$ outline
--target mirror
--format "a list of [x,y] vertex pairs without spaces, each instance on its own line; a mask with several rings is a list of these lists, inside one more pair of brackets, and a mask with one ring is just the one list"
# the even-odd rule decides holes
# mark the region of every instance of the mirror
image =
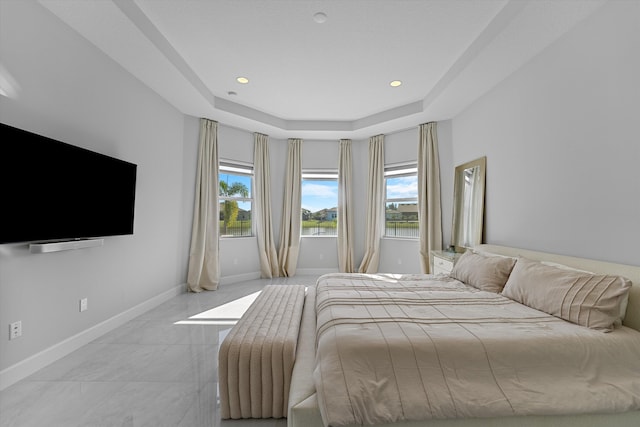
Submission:
[[454,186],[452,238],[451,244],[457,252],[462,252],[466,248],[472,247],[482,243],[483,228],[486,157],[483,157],[455,167]]

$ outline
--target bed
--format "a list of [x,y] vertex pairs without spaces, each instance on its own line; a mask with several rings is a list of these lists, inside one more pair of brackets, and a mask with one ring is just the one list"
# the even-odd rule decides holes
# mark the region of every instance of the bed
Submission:
[[[490,284],[488,288],[471,286],[453,278],[418,275],[327,275],[320,278],[316,288],[310,288],[306,296],[289,399],[288,426],[306,427],[366,425],[424,427],[459,426],[640,426],[640,267],[636,267],[490,245],[480,245],[477,249],[480,261],[491,263],[491,274],[506,275],[504,289],[488,289],[495,284],[472,269],[454,269],[453,275]],[[540,272],[551,275],[544,281],[553,284],[554,275],[588,278],[593,282],[574,281],[562,296],[554,295],[563,284],[549,288],[532,286],[527,280]],[[504,272],[504,260],[512,260],[513,265]],[[586,272],[615,276],[593,276]]]

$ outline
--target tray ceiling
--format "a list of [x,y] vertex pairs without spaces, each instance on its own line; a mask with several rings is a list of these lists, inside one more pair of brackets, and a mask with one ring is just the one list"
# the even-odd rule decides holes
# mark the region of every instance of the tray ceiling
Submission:
[[[279,137],[301,137],[311,139],[360,138],[407,128],[428,121],[451,118],[524,64],[604,3],[599,0],[554,0],[518,1],[496,0],[362,0],[340,1],[270,0],[134,0],[77,1],[73,0],[40,0],[44,6],[183,113],[217,120],[222,123]],[[315,16],[320,11],[327,19],[319,24]],[[394,79],[403,82],[398,88],[389,85]],[[250,81],[242,85],[235,80],[244,76]]]

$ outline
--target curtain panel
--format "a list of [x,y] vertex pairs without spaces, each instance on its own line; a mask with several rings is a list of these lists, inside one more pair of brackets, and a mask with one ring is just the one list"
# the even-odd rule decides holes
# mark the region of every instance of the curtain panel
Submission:
[[442,232],[441,209],[440,178],[439,161],[437,137],[437,126],[435,122],[420,125],[420,137],[418,147],[418,209],[420,252],[421,267],[423,273],[430,273],[430,251],[442,249]]
[[193,219],[187,281],[189,292],[200,292],[204,290],[214,290],[218,288],[220,274],[219,267],[219,238],[218,170],[217,122],[202,118],[200,122],[200,135]]
[[254,168],[255,180],[254,203],[255,203],[254,214],[259,256],[261,269],[261,278],[268,278],[278,277],[278,261],[275,243],[275,239],[273,234],[270,184],[271,182],[269,148],[269,143],[268,136],[260,133],[254,133]]
[[286,277],[294,276],[296,271],[300,243],[301,223],[301,150],[302,140],[298,139],[288,139],[288,153],[286,169],[283,208],[278,258],[279,272],[280,275]]
[[338,175],[338,222],[337,233],[339,271],[350,273],[355,271],[354,255],[353,218],[352,174],[352,169],[351,140],[345,139],[340,140],[339,150]]
[[380,247],[380,241],[384,224],[384,199],[385,195],[384,184],[384,135],[378,135],[370,138],[369,143],[369,161],[368,174],[369,178],[367,190],[367,210],[366,225],[365,248],[365,254],[359,268],[359,272],[364,273],[376,273],[379,265]]

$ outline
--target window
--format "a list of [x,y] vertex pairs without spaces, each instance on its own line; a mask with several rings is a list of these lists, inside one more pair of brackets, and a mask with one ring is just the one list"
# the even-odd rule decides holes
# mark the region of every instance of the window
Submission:
[[245,237],[253,235],[252,218],[252,202],[253,166],[249,164],[245,164],[237,162],[220,161],[219,168],[219,183],[220,237]]
[[418,219],[418,200],[417,177],[417,166],[413,163],[390,166],[385,168],[385,237],[415,238],[419,238]]
[[301,236],[337,236],[337,230],[338,180],[338,175],[337,171],[325,171],[303,171],[302,175],[301,194],[302,214]]

